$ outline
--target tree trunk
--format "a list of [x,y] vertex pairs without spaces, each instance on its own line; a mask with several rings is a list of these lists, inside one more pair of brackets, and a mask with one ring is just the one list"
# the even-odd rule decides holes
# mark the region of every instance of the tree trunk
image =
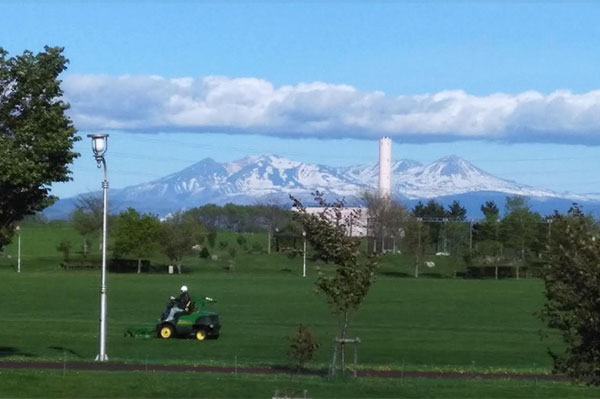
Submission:
[[271,252],[271,229],[269,226],[268,232],[267,253],[270,254]]
[[346,337],[346,335],[348,324],[348,311],[344,311],[344,319],[343,326],[341,334],[341,340],[340,347],[341,351],[340,355],[341,367],[342,375],[346,374],[345,373],[345,343],[344,341]]
[[141,258],[138,258],[138,264],[137,273],[140,274],[141,272],[141,267],[142,261],[141,263]]
[[[524,262],[525,247],[524,243],[524,239],[522,239],[521,244],[521,261]],[[519,280],[519,266],[517,263],[516,274],[516,279]]]
[[181,274],[181,262],[177,262],[177,264],[176,265],[178,274]]
[[418,278],[419,276],[419,260],[417,260],[415,267],[415,278]]

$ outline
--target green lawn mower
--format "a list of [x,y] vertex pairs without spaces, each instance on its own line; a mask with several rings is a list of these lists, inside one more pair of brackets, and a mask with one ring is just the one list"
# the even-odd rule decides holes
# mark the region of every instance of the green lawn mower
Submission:
[[193,337],[197,340],[202,341],[206,339],[218,339],[221,327],[218,314],[215,312],[205,310],[206,303],[217,302],[209,297],[199,299],[193,298],[190,308],[191,312],[182,312],[175,315],[174,319],[167,321],[170,310],[176,303],[173,299],[169,301],[165,310],[162,314],[159,321],[154,328],[130,328],[125,332],[125,336],[137,338],[149,338],[153,336],[157,336],[162,339],[169,339],[174,337],[185,338]]
[[166,320],[170,310],[174,303],[170,301],[165,310],[161,316],[160,322],[156,325],[156,329],[158,337],[164,339],[169,339],[173,337],[193,337],[200,341],[207,339],[218,339],[221,326],[218,314],[204,309],[207,303],[215,302],[212,298],[206,297],[200,300],[194,299],[190,307],[192,309],[189,313],[185,312],[180,313],[173,319],[169,321]]

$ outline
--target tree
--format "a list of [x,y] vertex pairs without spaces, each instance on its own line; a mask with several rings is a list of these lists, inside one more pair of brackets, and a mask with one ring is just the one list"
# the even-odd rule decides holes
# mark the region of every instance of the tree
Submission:
[[290,344],[287,353],[288,358],[292,366],[297,372],[305,367],[306,364],[313,359],[319,346],[319,343],[313,335],[308,326],[300,325],[295,335],[295,336],[288,338]]
[[419,274],[419,267],[424,263],[425,249],[424,243],[428,241],[429,229],[419,218],[409,217],[407,220],[405,227],[405,237],[403,241],[404,249],[409,253],[413,254],[415,261],[415,278],[418,278]]
[[[506,214],[500,224],[500,229],[501,239],[505,246],[511,248],[516,254],[520,262],[524,262],[527,254],[527,249],[532,247],[537,239],[539,231],[538,226],[542,221],[540,214],[531,211],[528,202],[528,198],[520,196],[515,196],[506,198]],[[516,273],[516,277],[519,278],[519,263],[517,263]]]
[[148,214],[140,215],[134,208],[130,208],[118,215],[115,221],[114,238],[114,254],[119,255],[128,254],[134,256],[138,261],[138,266],[137,273],[141,273],[141,268],[142,258],[158,248],[158,239],[160,231],[160,222],[155,216]]
[[63,93],[57,76],[65,70],[68,61],[62,54],[63,48],[45,46],[44,51],[34,55],[30,50],[14,57],[8,57],[8,52],[0,48],[0,249],[9,242],[14,232],[15,223],[23,218],[47,207],[57,200],[50,193],[50,185],[55,182],[64,182],[70,180],[69,166],[79,154],[72,151],[74,142],[79,139],[71,121],[64,113],[69,107],[62,99]]
[[336,268],[333,274],[319,273],[316,283],[318,290],[326,296],[334,314],[339,317],[341,350],[341,366],[344,371],[344,344],[351,319],[358,309],[369,290],[374,280],[374,272],[376,265],[374,259],[362,256],[359,247],[361,242],[359,238],[348,236],[347,231],[351,221],[342,217],[343,201],[338,201],[331,203],[326,202],[321,192],[315,192],[315,200],[323,209],[320,213],[314,214],[308,213],[300,201],[292,196],[293,205],[297,211],[293,214],[294,219],[302,225],[306,234],[306,238],[313,249],[317,258],[324,262],[334,264]]
[[483,220],[474,226],[474,239],[479,242],[488,241],[499,241],[499,225],[500,221],[499,210],[494,201],[488,201],[484,204],[480,208],[484,216]]
[[184,256],[192,253],[194,245],[200,244],[204,241],[205,231],[202,225],[195,219],[191,213],[187,212],[186,213],[178,212],[161,223],[159,238],[160,245],[164,253],[177,267],[178,273],[181,273],[181,264]]
[[584,215],[576,205],[566,216],[554,214],[552,230],[553,234],[552,244],[547,247],[547,263],[543,270],[546,301],[540,315],[550,328],[559,329],[566,350],[561,354],[550,352],[553,359],[555,371],[560,372],[584,381],[589,384],[600,385],[600,310],[600,289],[600,242],[596,237],[596,224]]
[[366,191],[362,196],[367,208],[368,214],[368,225],[369,235],[373,238],[376,249],[385,250],[385,238],[391,238],[393,241],[394,250],[398,239],[402,238],[406,233],[408,220],[411,216],[404,206],[396,201],[386,197],[382,198],[375,194]]
[[468,258],[468,262],[480,265],[490,266],[495,268],[495,275],[498,276],[498,268],[501,264],[503,260],[503,246],[500,240],[500,211],[494,201],[486,201],[486,204],[481,205],[480,209],[484,216],[484,219],[478,222],[473,225],[473,240],[475,243],[475,247]]
[[421,223],[425,225],[423,229],[428,233],[421,236],[424,249],[431,244],[435,247],[436,251],[439,249],[441,240],[439,239],[442,235],[442,223],[428,222],[426,220],[435,219],[442,219],[448,217],[443,205],[432,199],[428,201],[424,206],[420,200],[415,206],[412,211],[413,216],[419,219],[424,219]]
[[467,218],[466,217],[467,210],[461,205],[459,201],[455,200],[454,200],[450,206],[449,205],[448,210],[446,214],[448,218],[451,218],[459,221],[463,221]]
[[68,267],[68,264],[70,260],[70,256],[72,245],[71,243],[67,238],[63,238],[58,245],[57,248],[58,251],[63,253],[64,263],[64,265]]
[[76,206],[70,216],[73,226],[83,237],[83,249],[84,255],[87,255],[89,239],[91,235],[98,233],[100,237],[99,244],[99,248],[102,248],[103,205],[103,198],[97,195],[82,195],[77,200]]
[[272,200],[255,205],[256,212],[255,223],[256,223],[267,231],[267,253],[271,254],[271,247],[272,235],[276,228],[285,220],[289,220],[289,215],[286,219],[286,212],[281,205]]

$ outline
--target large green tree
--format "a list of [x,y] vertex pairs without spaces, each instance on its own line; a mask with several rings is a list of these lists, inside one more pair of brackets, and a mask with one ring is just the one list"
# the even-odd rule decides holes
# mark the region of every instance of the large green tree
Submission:
[[528,254],[537,243],[539,236],[539,225],[544,221],[538,213],[531,211],[528,198],[520,196],[506,197],[506,213],[500,224],[500,235],[504,246],[512,250],[514,257],[518,260],[516,269],[517,275],[519,279],[519,264],[525,262]]
[[585,216],[576,205],[566,216],[555,214],[553,218],[552,231],[552,243],[547,248],[547,264],[543,269],[543,277],[545,284],[545,295],[547,300],[541,312],[542,317],[550,327],[559,330],[565,345],[562,353],[551,352],[554,362],[555,370],[591,384],[600,385],[600,241],[597,237],[597,226],[592,218]]
[[75,128],[65,112],[69,107],[62,99],[63,94],[58,77],[66,68],[68,60],[62,55],[63,48],[46,46],[43,52],[37,54],[27,51],[20,55],[9,58],[8,52],[0,47],[0,249],[9,242],[14,231],[15,224],[25,216],[39,211],[52,204],[57,199],[50,194],[50,185],[55,182],[64,182],[70,179],[69,165],[78,154],[72,151],[74,142],[78,139]]
[[115,229],[113,234],[114,240],[114,253],[118,255],[123,255],[125,254],[133,256],[138,260],[138,267],[137,272],[140,273],[141,269],[142,258],[146,257],[159,248],[160,221],[154,216],[150,214],[146,214],[140,215],[134,208],[128,208],[127,211],[120,213],[115,220]]

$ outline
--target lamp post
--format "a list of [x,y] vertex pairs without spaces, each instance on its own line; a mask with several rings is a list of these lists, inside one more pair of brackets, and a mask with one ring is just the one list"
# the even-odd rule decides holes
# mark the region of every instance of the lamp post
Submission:
[[17,231],[18,239],[18,254],[17,259],[17,272],[20,273],[21,259],[21,241],[20,230],[20,226],[16,226],[15,230]]
[[306,232],[304,231],[302,232],[303,240],[303,277],[306,277]]
[[108,134],[91,134],[86,135],[92,139],[92,150],[97,163],[98,168],[103,167],[104,175],[104,179],[102,183],[103,195],[103,224],[102,247],[101,285],[100,290],[100,305],[99,328],[99,352],[95,359],[98,361],[107,361],[108,357],[106,353],[106,313],[107,309],[106,302],[106,242],[107,220],[107,197],[108,185],[106,165],[104,157],[107,147],[107,142]]

